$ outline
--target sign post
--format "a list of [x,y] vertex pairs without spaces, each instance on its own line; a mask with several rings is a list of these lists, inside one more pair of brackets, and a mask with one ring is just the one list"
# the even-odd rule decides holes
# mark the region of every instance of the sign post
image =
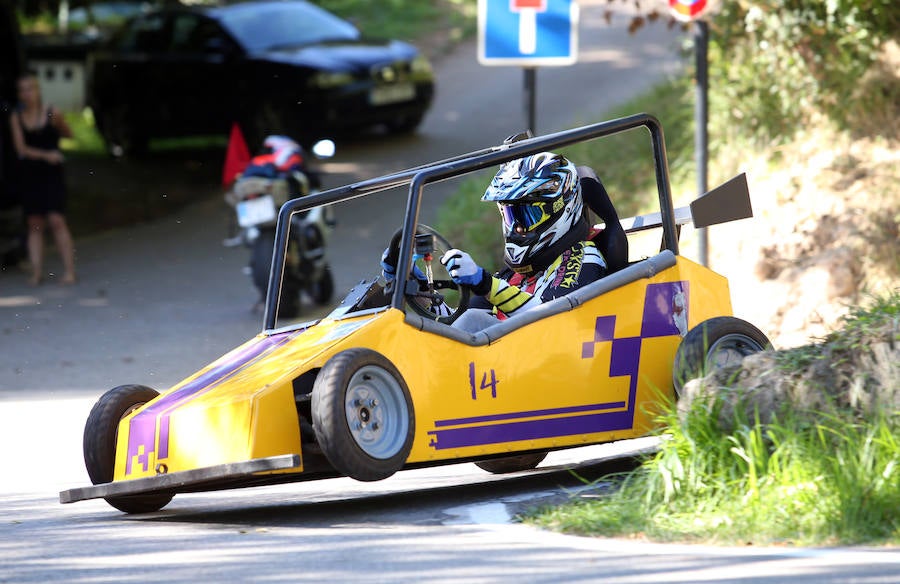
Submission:
[[574,0],[479,0],[478,9],[479,40],[478,47],[478,61],[484,66],[522,66],[524,72],[523,83],[525,112],[528,129],[536,135],[536,68],[540,66],[561,66],[574,64],[577,60],[577,37],[578,7]]
[[[697,164],[697,182],[698,196],[707,192],[708,188],[708,44],[709,34],[708,23],[703,20],[696,21],[695,40],[695,66],[696,70],[695,101],[695,152]],[[701,228],[699,234],[699,245],[698,258],[701,265],[708,266],[708,235],[707,228]]]
[[[698,195],[703,195],[708,189],[708,52],[709,30],[708,23],[700,18],[709,7],[710,0],[668,0],[671,11],[675,18],[684,21],[694,21],[695,25],[694,42],[696,78],[695,93],[695,155],[697,166],[697,183]],[[698,260],[701,265],[708,266],[708,237],[707,228],[699,228],[698,233]]]

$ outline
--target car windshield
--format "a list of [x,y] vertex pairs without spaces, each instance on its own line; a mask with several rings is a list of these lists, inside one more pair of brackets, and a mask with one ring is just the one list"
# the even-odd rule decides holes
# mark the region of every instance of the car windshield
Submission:
[[221,12],[221,22],[249,52],[274,48],[285,48],[308,45],[324,41],[339,40],[353,40],[359,38],[359,31],[351,24],[315,6],[302,2],[288,2],[265,4],[251,3],[233,6]]

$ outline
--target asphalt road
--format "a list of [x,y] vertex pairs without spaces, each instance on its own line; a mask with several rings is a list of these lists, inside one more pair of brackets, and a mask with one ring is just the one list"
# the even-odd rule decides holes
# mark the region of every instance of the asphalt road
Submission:
[[[51,284],[28,289],[24,275],[3,274],[0,283],[0,582],[192,581],[376,581],[557,582],[561,581],[676,582],[893,582],[900,580],[900,554],[892,550],[812,550],[781,548],[713,548],[572,537],[544,532],[510,521],[524,506],[556,500],[583,487],[565,468],[647,444],[611,445],[552,454],[537,472],[499,480],[468,464],[405,472],[376,484],[340,479],[239,491],[178,496],[163,512],[141,517],[124,516],[99,500],[59,506],[57,491],[88,483],[81,460],[81,429],[93,402],[104,390],[121,383],[141,383],[163,389],[260,331],[261,315],[250,310],[256,295],[243,271],[247,251],[221,247],[228,211],[211,187],[210,198],[152,224],[125,228],[77,241],[80,284],[66,288]],[[522,128],[521,70],[477,66],[474,46],[465,46],[437,63],[439,84],[436,104],[417,135],[386,140],[373,137],[338,145],[338,156],[325,166],[329,187],[493,144]],[[605,110],[678,68],[679,36],[659,25],[632,39],[624,31],[625,19],[609,29],[601,17],[606,1],[582,1],[581,59],[575,67],[539,71],[538,132],[545,133],[600,120]],[[401,218],[402,200],[392,197],[364,202],[342,217],[329,250],[340,290],[376,270],[381,249]],[[579,475],[595,479],[608,467],[592,465],[578,469]],[[429,221],[441,199],[431,197],[421,219]]]
[[72,418],[86,416],[90,401],[70,398],[49,411],[41,401],[15,405],[21,419],[12,419],[0,408],[0,439],[30,444],[20,457],[4,452],[4,491],[0,517],[0,583],[84,582],[324,582],[498,582],[557,583],[561,582],[674,583],[718,582],[759,584],[888,583],[900,580],[900,553],[892,549],[812,549],[692,546],[569,536],[547,532],[513,521],[516,514],[534,505],[555,503],[568,496],[596,496],[607,484],[587,487],[565,469],[578,464],[577,475],[591,482],[618,468],[604,459],[620,457],[626,447],[652,447],[652,443],[606,445],[552,453],[538,470],[498,479],[468,464],[402,472],[382,482],[368,483],[339,479],[224,492],[179,495],[160,513],[125,517],[100,500],[61,506],[55,502],[55,491],[68,487],[83,474],[78,457],[79,444],[57,442],[38,429],[28,430],[29,420],[41,419],[64,437],[78,430]]

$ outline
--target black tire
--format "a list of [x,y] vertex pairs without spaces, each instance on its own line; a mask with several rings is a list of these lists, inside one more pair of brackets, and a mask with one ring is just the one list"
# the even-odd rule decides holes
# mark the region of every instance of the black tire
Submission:
[[703,322],[689,331],[685,336],[675,354],[673,370],[673,379],[676,397],[680,396],[684,386],[688,381],[704,376],[711,370],[738,364],[746,356],[772,348],[771,343],[764,333],[750,323],[735,317],[716,317]]
[[250,265],[253,283],[259,292],[262,298],[265,298],[268,286],[275,240],[274,233],[267,230],[263,230],[252,244]]
[[311,283],[309,290],[311,297],[316,304],[321,306],[326,305],[330,302],[333,295],[335,286],[330,266],[326,264],[319,279]]
[[[253,283],[259,292],[261,298],[265,301],[268,287],[275,241],[275,232],[267,229],[262,231],[252,245],[250,266]],[[300,289],[297,283],[291,278],[286,276],[282,283],[281,295],[279,300],[278,313],[278,318],[296,318],[300,313]]]
[[503,474],[533,469],[539,465],[547,456],[547,452],[537,452],[523,455],[480,461],[475,462],[476,466],[488,472],[495,474]]
[[319,446],[333,467],[343,474],[360,481],[382,480],[392,475],[404,465],[412,447],[415,425],[412,402],[407,386],[398,371],[387,358],[369,349],[359,348],[344,351],[331,358],[319,372],[312,393],[312,408],[313,426]]
[[[112,482],[115,468],[117,435],[120,420],[135,409],[157,397],[159,393],[151,388],[140,385],[122,385],[109,390],[96,402],[89,415],[85,426],[83,440],[83,451],[87,472],[93,484],[102,484]],[[160,510],[173,499],[173,494],[148,494],[105,498],[110,505],[126,513],[146,513]]]

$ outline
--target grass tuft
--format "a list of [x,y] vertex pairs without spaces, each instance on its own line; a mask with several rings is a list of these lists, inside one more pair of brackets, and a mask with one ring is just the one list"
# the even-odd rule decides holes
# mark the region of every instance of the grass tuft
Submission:
[[[542,527],[588,535],[646,537],[654,540],[763,545],[770,544],[817,545],[876,543],[900,543],[900,402],[880,400],[878,409],[851,408],[849,397],[836,396],[813,411],[789,400],[776,412],[763,416],[751,407],[733,407],[734,396],[723,390],[694,400],[686,410],[670,403],[662,415],[663,428],[659,452],[647,459],[639,471],[620,481],[620,488],[599,500],[579,501],[531,515],[527,520]],[[895,368],[900,350],[900,333],[897,324],[900,311],[900,293],[874,299],[868,307],[855,309],[841,328],[830,335],[826,342],[858,355],[883,342],[893,343]],[[724,425],[719,415],[726,406],[732,418]],[[885,381],[888,394],[897,389],[894,381]],[[846,394],[853,391],[852,380],[841,387]],[[864,367],[865,359],[853,359],[857,367]],[[802,361],[793,361],[791,368],[803,367]]]

